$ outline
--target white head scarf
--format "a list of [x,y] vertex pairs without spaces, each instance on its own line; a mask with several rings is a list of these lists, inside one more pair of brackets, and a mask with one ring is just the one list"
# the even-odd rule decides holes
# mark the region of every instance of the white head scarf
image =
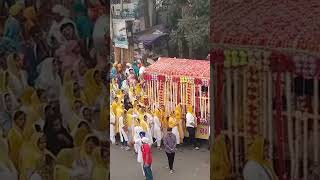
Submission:
[[67,8],[62,5],[58,4],[59,5],[55,5],[52,9],[52,12],[61,15],[59,16],[68,17],[66,18],[70,17],[70,12]]
[[45,82],[50,83],[56,81],[56,78],[58,78],[60,79],[57,72],[57,74],[53,74],[53,63],[55,59],[56,58],[51,57],[46,59],[38,65],[37,70],[39,73],[38,82],[40,79],[40,82]]
[[[58,73],[54,74],[53,69],[53,62],[55,59],[51,57],[46,59],[38,65],[37,70],[39,72],[39,76],[36,80],[36,88],[45,89],[43,90],[49,91],[49,96],[53,95],[57,95],[58,96],[62,87],[62,84],[61,79]],[[57,98],[59,97],[54,97]]]

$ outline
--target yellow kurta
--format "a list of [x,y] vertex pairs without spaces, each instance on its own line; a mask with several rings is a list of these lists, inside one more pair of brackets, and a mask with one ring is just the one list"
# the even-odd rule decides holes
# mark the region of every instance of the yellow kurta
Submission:
[[175,118],[171,117],[170,116],[168,123],[169,128],[173,128],[178,125],[178,123]]
[[74,158],[75,152],[74,154],[74,149],[64,149],[62,150],[61,150],[57,157],[57,159],[54,171],[54,176],[53,180],[70,180],[70,174],[72,167],[72,163],[74,162],[75,156]]
[[140,120],[140,125],[143,129],[146,133],[149,129],[150,129],[147,122],[143,120]]
[[143,94],[142,87],[140,83],[139,82],[136,86],[135,91],[136,89],[136,94],[137,96],[141,96],[142,99]]
[[109,178],[109,168],[108,163],[104,160],[102,159],[101,152],[101,148],[97,148],[94,152],[93,154],[94,160],[94,165],[92,177],[92,180],[108,180]]
[[54,160],[55,158],[49,151],[45,149],[46,150],[41,151],[38,146],[38,143],[39,139],[44,135],[41,133],[34,133],[30,140],[30,141],[25,142],[22,146],[22,147],[19,158],[20,162],[20,180],[26,180],[30,179],[27,177],[29,171],[39,170],[40,167],[45,164],[45,159],[46,155],[50,155]]
[[84,94],[85,94],[88,105],[93,106],[95,105],[98,99],[103,93],[103,85],[102,83],[98,84],[97,83],[94,77],[95,72],[99,72],[98,71],[97,69],[91,69],[87,71],[85,75],[85,81]]
[[119,119],[121,116],[122,114],[123,116],[124,110],[124,109],[122,105],[120,107],[119,105],[117,109],[116,110],[116,114],[115,112],[116,117],[115,130],[116,133],[119,133]]
[[133,124],[133,119],[132,114],[128,114],[127,112],[126,122],[126,126],[129,127],[131,127]]
[[221,135],[217,137],[214,146],[213,144],[213,148],[211,151],[211,165],[212,163],[211,170],[211,174],[214,174],[213,179],[214,180],[227,180],[227,179],[231,174],[231,164],[229,159],[229,155],[227,149],[224,136]]
[[83,122],[86,123],[85,121],[79,121],[77,125],[73,131],[72,134],[72,135],[74,139],[74,144],[76,147],[80,147],[82,143],[86,136],[90,133],[86,128],[80,127],[81,128],[77,127],[78,126]]
[[264,146],[265,146],[264,142],[264,138],[261,136],[256,136],[252,144],[249,149],[248,157],[247,157],[249,161],[254,161],[259,164],[266,169],[268,169],[269,172],[272,173],[272,180],[277,180],[278,178],[274,170],[272,162],[268,159],[264,159]]
[[9,131],[8,136],[9,152],[9,156],[13,163],[16,168],[16,169],[20,169],[19,159],[19,155],[20,153],[21,147],[24,141],[25,140],[22,132],[19,128],[14,125],[14,127]]
[[80,93],[80,97],[79,98],[75,96],[74,91],[75,86],[76,82],[74,81],[70,81],[68,82],[64,82],[64,87],[63,85],[64,93],[64,97],[67,99],[68,105],[72,107],[72,105],[75,100],[79,100],[80,101],[85,105],[89,104],[87,102],[87,100],[85,95],[82,90]]
[[180,104],[178,105],[177,106],[175,110],[175,115],[178,125],[178,129],[180,136],[180,143],[183,143],[184,135],[184,131],[182,119],[182,108]]
[[163,128],[166,129],[168,128],[168,122],[166,116],[166,112],[164,110],[160,110],[160,120]]
[[87,134],[82,140],[81,145],[77,147],[75,147],[71,149],[64,149],[58,154],[54,171],[54,179],[52,180],[70,180],[70,173],[72,170],[73,161],[83,159],[81,160],[88,159],[88,158],[94,162],[94,158],[93,155],[89,155],[85,153],[85,144],[90,137],[95,137],[95,136],[91,134]]

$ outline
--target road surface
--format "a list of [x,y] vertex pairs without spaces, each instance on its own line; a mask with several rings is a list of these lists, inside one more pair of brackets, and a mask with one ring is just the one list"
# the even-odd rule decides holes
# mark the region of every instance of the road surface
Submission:
[[[181,147],[176,154],[174,166],[175,172],[174,174],[170,174],[168,169],[167,158],[164,151],[160,151],[153,147],[153,170],[154,180],[210,180],[210,155],[208,149],[203,148],[198,151],[192,149],[188,147]],[[146,180],[142,175],[142,171],[140,166],[136,160],[136,156],[133,150],[127,151],[120,148],[120,146],[112,145],[111,148],[111,163],[111,175],[110,173],[111,180]]]

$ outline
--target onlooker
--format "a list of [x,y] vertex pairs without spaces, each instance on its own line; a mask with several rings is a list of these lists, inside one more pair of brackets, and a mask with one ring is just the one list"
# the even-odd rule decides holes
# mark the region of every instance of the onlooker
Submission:
[[173,165],[175,156],[175,152],[177,143],[176,137],[172,132],[172,128],[168,128],[167,131],[167,135],[164,137],[163,142],[165,147],[165,151],[167,156],[169,165],[170,173],[173,173]]
[[196,118],[194,114],[193,115],[193,110],[192,106],[189,106],[188,109],[188,113],[186,115],[186,125],[189,135],[190,140],[190,144],[193,144],[196,150],[200,150],[199,149],[196,138],[195,139],[196,129]]
[[141,146],[142,154],[143,158],[144,166],[143,166],[146,178],[146,180],[153,180],[153,176],[151,167],[152,163],[152,153],[150,145],[147,143],[149,143],[149,139],[145,137],[143,137],[142,140],[142,148]]

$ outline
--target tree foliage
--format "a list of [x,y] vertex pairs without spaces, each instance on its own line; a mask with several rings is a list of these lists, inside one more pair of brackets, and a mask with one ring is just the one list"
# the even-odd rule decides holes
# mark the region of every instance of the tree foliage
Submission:
[[[170,38],[172,43],[177,45],[179,40],[183,42],[187,42],[187,46],[192,49],[195,54],[196,55],[200,53],[205,57],[207,55],[209,48],[209,30],[210,26],[209,22],[210,18],[210,0],[161,0],[161,4],[157,4],[162,6],[160,9],[168,14],[168,20],[167,25],[171,28],[171,32]],[[187,9],[184,11],[181,9]]]

